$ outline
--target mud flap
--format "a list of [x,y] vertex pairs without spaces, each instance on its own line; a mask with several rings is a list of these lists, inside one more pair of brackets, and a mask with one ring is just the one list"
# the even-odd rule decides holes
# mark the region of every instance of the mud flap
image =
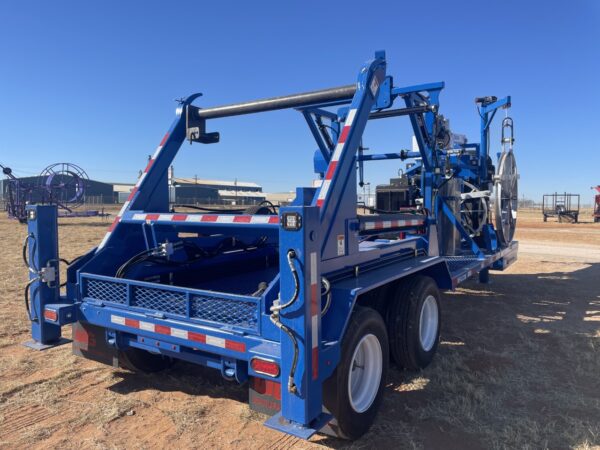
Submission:
[[249,382],[249,404],[251,409],[258,412],[271,416],[279,412],[281,408],[281,384],[274,381],[264,379],[255,377],[250,377]]
[[76,322],[72,325],[73,347],[73,354],[105,364],[118,368],[118,356],[117,349],[107,344],[106,339],[106,333],[104,328],[84,322]]

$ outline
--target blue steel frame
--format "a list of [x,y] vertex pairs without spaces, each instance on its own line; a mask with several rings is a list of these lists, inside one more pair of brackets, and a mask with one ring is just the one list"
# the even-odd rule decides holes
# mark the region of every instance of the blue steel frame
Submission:
[[[436,147],[435,128],[442,82],[401,88],[393,86],[392,77],[386,76],[385,52],[379,52],[359,70],[355,94],[351,100],[307,105],[300,109],[316,142],[315,171],[323,176],[320,188],[299,188],[294,204],[280,209],[280,216],[295,213],[303,225],[298,231],[285,229],[279,223],[253,222],[249,216],[220,220],[210,215],[169,214],[167,172],[180,147],[189,136],[189,120],[193,103],[201,94],[195,94],[181,101],[174,120],[132,193],[100,246],[72,264],[67,271],[67,295],[58,298],[58,290],[46,291],[41,281],[33,285],[36,309],[58,311],[54,319],[34,324],[33,333],[35,341],[48,342],[60,336],[60,326],[77,320],[106,329],[107,342],[117,348],[137,347],[220,369],[224,376],[243,382],[250,376],[277,381],[281,386],[281,411],[266,422],[268,426],[306,438],[321,428],[331,418],[322,412],[322,385],[339,363],[341,343],[357,297],[378,287],[417,272],[432,276],[442,288],[452,289],[464,278],[487,268],[502,269],[516,258],[517,243],[502,249],[481,248],[470,239],[460,223],[441,199],[435,204],[435,192],[444,176],[439,170],[445,155]],[[200,232],[207,235],[232,235],[249,239],[264,235],[269,245],[278,246],[279,271],[261,297],[236,296],[224,292],[113,278],[114,271],[139,250],[151,248],[168,239],[172,242],[179,232]],[[400,154],[364,155],[360,149],[364,130],[371,114],[391,107],[400,98],[408,109],[426,104],[428,110],[409,114],[420,152],[409,152],[410,157],[420,157],[425,214],[421,224],[408,227],[405,239],[380,239],[371,242],[361,241],[361,223],[356,211],[356,166],[363,161],[398,158]],[[256,304],[257,329],[207,321],[191,314],[193,300],[210,298],[217,302],[244,302]],[[460,261],[459,269],[437,254],[436,210],[447,214],[471,246],[476,258]],[[281,312],[281,323],[297,337],[298,363],[292,382],[296,389],[287,389],[295,344],[270,321],[270,309],[279,295],[282,302],[291,297],[295,289],[294,279],[286,261],[288,251],[293,251],[300,281],[298,299]],[[53,248],[31,256],[38,263],[58,258],[56,226],[45,228],[55,218],[44,219],[48,207],[31,206],[38,219],[30,221],[30,231],[38,242]],[[134,291],[139,287],[164,291],[180,299],[185,314],[150,310],[134,305]],[[480,163],[477,181],[488,182],[481,165],[487,162],[489,124],[496,109],[511,103],[509,98],[482,109],[482,142],[477,147]],[[255,372],[249,362],[255,356],[278,363],[282,370],[275,378]],[[321,316],[321,276],[325,276],[332,282],[332,304],[326,316]],[[86,294],[86,284],[95,281],[105,283],[111,291],[112,298]],[[211,143],[218,141],[218,133],[206,133],[206,122],[199,122],[200,142]],[[236,261],[237,255],[225,255],[218,261],[223,264]],[[59,312],[67,308],[74,313],[70,317]],[[202,270],[213,270],[210,262]]]

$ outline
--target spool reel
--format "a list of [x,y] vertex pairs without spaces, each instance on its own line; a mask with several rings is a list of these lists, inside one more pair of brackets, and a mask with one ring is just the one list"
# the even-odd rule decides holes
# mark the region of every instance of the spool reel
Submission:
[[68,211],[82,205],[85,199],[85,189],[89,179],[85,171],[77,165],[69,163],[56,163],[47,167],[40,173],[41,187],[45,193],[46,201],[57,204],[62,208]]
[[516,228],[518,203],[518,181],[519,177],[514,154],[511,150],[507,151],[503,150],[499,158],[498,168],[495,180],[495,207],[494,205],[496,232],[499,240],[503,245],[507,245],[513,240]]

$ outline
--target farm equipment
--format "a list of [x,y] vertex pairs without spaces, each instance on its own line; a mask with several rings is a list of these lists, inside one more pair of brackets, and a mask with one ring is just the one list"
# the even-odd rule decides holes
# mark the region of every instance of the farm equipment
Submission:
[[82,211],[75,211],[84,203],[86,186],[89,179],[85,171],[80,167],[71,163],[58,163],[47,166],[34,181],[31,181],[19,178],[14,175],[11,168],[0,165],[7,180],[5,195],[5,207],[8,217],[18,220],[23,223],[27,221],[26,205],[35,203],[44,204],[53,204],[58,206],[60,217],[75,217],[108,216],[102,212],[96,210]]
[[555,194],[543,194],[542,211],[544,222],[547,222],[548,217],[558,217],[558,221],[562,222],[565,220],[572,223],[577,223],[580,209],[580,195],[578,194],[562,193],[564,194],[553,193]]
[[595,223],[600,222],[600,185],[597,186],[592,189],[595,189],[597,193],[594,198],[594,205],[593,218]]
[[[137,371],[159,371],[180,359],[219,370],[226,379],[248,384],[251,407],[269,415],[266,426],[306,439],[321,429],[345,438],[356,439],[370,428],[382,400],[390,358],[399,368],[418,369],[428,365],[436,351],[441,326],[439,289],[452,289],[473,275],[487,283],[490,270],[502,270],[516,260],[518,244],[513,238],[516,224],[518,176],[513,152],[512,121],[508,116],[502,122],[502,149],[495,167],[490,154],[489,129],[497,110],[511,107],[511,98],[486,97],[475,99],[481,120],[480,143],[457,142],[438,106],[444,82],[398,88],[386,73],[385,52],[379,52],[361,68],[355,84],[334,88],[222,106],[202,108],[192,105],[201,93],[180,100],[175,119],[99,246],[68,264],[65,294],[60,291],[56,206],[27,206],[29,231],[24,252],[32,276],[27,291],[27,311],[32,321],[32,347],[40,349],[61,343],[61,327],[72,323],[74,353],[91,359]],[[233,214],[220,211],[196,213],[169,211],[167,171],[183,142],[216,144],[221,136],[210,128],[211,119],[295,108],[305,119],[318,147],[313,158],[318,187],[298,187],[292,205]],[[364,182],[364,167],[370,160],[409,160],[414,164],[403,175],[415,190],[414,201],[361,215],[357,214],[357,186]],[[362,147],[363,132],[369,121],[409,117],[419,150],[375,154]]]

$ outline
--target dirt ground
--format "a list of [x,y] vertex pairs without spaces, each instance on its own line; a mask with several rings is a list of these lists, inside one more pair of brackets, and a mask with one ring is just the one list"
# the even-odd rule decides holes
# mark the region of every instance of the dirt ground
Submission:
[[[539,213],[520,214],[518,233],[520,248],[519,261],[503,273],[494,274],[490,286],[470,281],[457,291],[444,295],[442,341],[432,366],[420,372],[390,371],[384,404],[371,431],[359,441],[350,443],[319,435],[306,442],[263,427],[264,417],[248,410],[247,389],[225,381],[214,371],[182,363],[161,374],[144,376],[118,370],[72,356],[69,344],[38,353],[20,345],[29,338],[22,293],[28,275],[20,256],[25,227],[2,217],[0,221],[0,293],[0,448],[261,448],[276,449],[301,448],[413,448],[438,449],[515,448],[600,448],[600,224],[585,223],[575,224],[543,223]],[[61,258],[71,259],[98,243],[108,224],[101,219],[68,219],[61,222],[60,235]]]

